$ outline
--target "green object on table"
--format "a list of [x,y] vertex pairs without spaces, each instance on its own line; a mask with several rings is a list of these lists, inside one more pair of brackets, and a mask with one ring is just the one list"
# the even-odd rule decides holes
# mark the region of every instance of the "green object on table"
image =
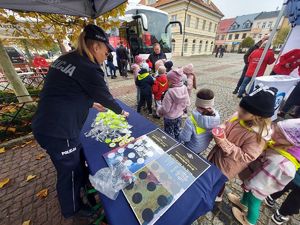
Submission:
[[109,144],[110,142],[111,144],[112,140],[108,138],[109,139],[105,139],[105,143]]

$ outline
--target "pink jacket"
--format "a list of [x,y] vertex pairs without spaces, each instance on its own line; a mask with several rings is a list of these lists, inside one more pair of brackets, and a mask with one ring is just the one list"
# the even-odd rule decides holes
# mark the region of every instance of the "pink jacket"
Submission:
[[178,87],[169,88],[165,95],[161,105],[162,106],[158,107],[157,112],[159,115],[169,119],[174,119],[178,118],[182,116],[186,107],[190,105],[190,100],[186,85],[185,87],[183,84],[182,86]]
[[133,72],[134,79],[135,81],[138,75],[139,69],[140,71],[140,66],[139,65],[135,63],[135,64],[132,65],[131,68]]

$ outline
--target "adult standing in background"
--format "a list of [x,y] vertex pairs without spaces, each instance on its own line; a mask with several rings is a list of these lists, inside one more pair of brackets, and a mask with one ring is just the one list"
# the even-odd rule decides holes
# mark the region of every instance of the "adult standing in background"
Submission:
[[116,52],[117,58],[119,61],[119,66],[118,64],[120,75],[125,77],[129,76],[127,74],[127,68],[129,59],[129,55],[128,51],[124,45],[123,46],[123,41],[120,41],[120,45],[117,49]]
[[225,50],[226,50],[224,46],[221,46],[220,49],[220,53],[219,58],[223,58]]
[[157,61],[161,59],[167,59],[166,54],[161,51],[161,47],[159,43],[155,43],[153,46],[153,52],[149,55],[148,59],[149,59],[153,66],[152,71],[156,70],[155,69],[155,65],[156,61]]
[[237,94],[242,83],[245,77],[245,75],[247,71],[249,64],[248,59],[250,55],[252,52],[260,47],[262,43],[269,39],[269,36],[264,36],[266,37],[262,37],[264,38],[258,42],[253,46],[249,48],[247,52],[245,53],[244,57],[244,61],[245,65],[240,78],[234,91],[233,90],[233,94]]

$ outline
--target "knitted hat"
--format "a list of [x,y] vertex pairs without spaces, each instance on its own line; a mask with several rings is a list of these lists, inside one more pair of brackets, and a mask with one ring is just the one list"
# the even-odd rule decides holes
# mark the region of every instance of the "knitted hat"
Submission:
[[165,66],[159,66],[158,71],[158,73],[159,75],[164,74],[166,73],[166,69]]
[[269,88],[261,84],[259,85],[258,85],[256,90],[249,95],[244,97],[243,98],[240,103],[240,107],[241,107],[246,110],[250,113],[254,115],[259,116],[266,118],[272,117],[274,114],[275,108],[275,104],[277,89],[272,87],[273,88]]
[[164,65],[166,68],[167,69],[172,69],[173,65],[173,62],[172,61],[168,61],[164,63]]
[[278,122],[277,124],[280,129],[288,141],[295,146],[300,146],[300,118],[296,119],[290,119]]
[[143,61],[143,60],[142,56],[138,55],[136,55],[135,58],[135,63],[138,64],[142,63]]
[[194,73],[193,66],[193,64],[189,64],[183,67],[183,72],[186,74],[190,74]]
[[150,71],[149,66],[147,63],[142,63],[140,67],[140,69],[139,73],[141,74],[146,73]]
[[177,68],[179,69],[172,70],[167,74],[168,80],[173,86],[182,86],[183,84],[182,80],[183,78],[183,72],[182,68]]

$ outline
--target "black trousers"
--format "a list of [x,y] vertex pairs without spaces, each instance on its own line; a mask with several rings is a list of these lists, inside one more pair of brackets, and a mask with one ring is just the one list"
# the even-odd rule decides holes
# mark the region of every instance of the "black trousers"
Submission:
[[248,69],[248,64],[244,64],[246,65],[244,67],[240,78],[235,89],[235,91],[238,91],[241,85],[242,84],[245,77],[246,73]]
[[140,95],[140,100],[138,104],[137,111],[139,114],[143,105],[144,106],[146,102],[147,104],[147,108],[149,113],[151,114],[152,112],[152,95],[146,95],[142,93]]
[[56,187],[59,201],[61,209],[62,215],[66,218],[73,216],[82,206],[82,202],[80,196],[80,192],[81,188],[88,182],[88,171],[84,164],[83,150],[79,140],[79,138],[71,139],[63,139],[51,137],[40,135],[34,134],[35,138],[42,148],[46,150],[50,157],[57,171],[57,182]]
[[290,182],[282,191],[272,194],[271,197],[275,200],[279,198],[284,194],[290,190],[292,190],[291,191],[285,200],[282,204],[279,210],[279,213],[284,216],[291,216],[299,213],[300,205],[300,187],[295,184],[294,182]]
[[121,76],[126,76],[127,78],[127,71],[128,61],[125,59],[120,59],[119,66],[119,71]]

